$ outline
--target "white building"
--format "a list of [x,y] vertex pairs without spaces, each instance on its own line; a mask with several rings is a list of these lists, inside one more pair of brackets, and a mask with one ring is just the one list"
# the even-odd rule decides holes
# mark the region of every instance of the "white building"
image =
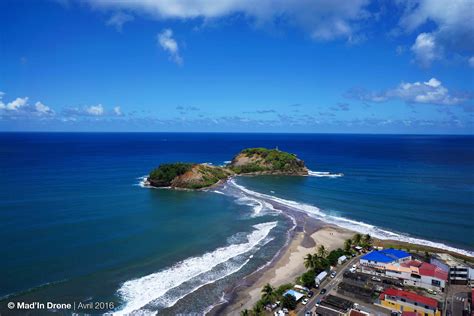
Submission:
[[444,291],[448,278],[448,273],[444,271],[440,268],[434,265],[429,263],[414,260],[398,264],[390,264],[385,266],[385,276],[395,278],[401,281],[406,285],[439,291]]

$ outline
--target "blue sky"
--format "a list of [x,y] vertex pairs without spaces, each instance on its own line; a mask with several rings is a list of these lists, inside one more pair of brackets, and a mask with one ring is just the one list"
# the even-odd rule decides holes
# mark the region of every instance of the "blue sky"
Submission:
[[237,132],[447,133],[473,134],[474,103],[474,2],[457,0],[418,1],[322,0],[260,0],[223,0],[214,2],[202,0],[137,0],[133,1],[103,0],[8,0],[0,2],[0,131],[104,131]]

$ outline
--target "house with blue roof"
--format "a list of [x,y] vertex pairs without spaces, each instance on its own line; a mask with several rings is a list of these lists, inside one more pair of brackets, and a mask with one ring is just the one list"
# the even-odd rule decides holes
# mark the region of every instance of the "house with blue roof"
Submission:
[[406,261],[410,261],[412,258],[410,253],[400,250],[390,248],[388,249],[380,250],[376,250],[369,253],[365,255],[360,258],[360,265],[364,271],[364,267],[377,268],[383,269],[387,264],[391,264],[402,263]]

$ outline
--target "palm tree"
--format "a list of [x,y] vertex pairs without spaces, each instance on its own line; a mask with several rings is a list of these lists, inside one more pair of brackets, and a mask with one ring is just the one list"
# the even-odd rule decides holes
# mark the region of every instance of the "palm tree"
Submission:
[[311,254],[309,252],[304,259],[304,264],[307,269],[314,269],[315,258],[316,257]]
[[262,314],[263,310],[261,305],[257,303],[253,308],[253,314],[256,316],[258,316]]
[[345,252],[349,252],[351,251],[352,243],[352,239],[348,239],[346,240],[345,240],[344,244],[344,248]]
[[364,235],[363,239],[365,243],[370,244],[368,245],[372,244],[372,236],[371,238],[370,234],[365,234],[367,235]]
[[274,288],[268,283],[262,288],[263,298],[269,299],[267,300],[271,299],[274,293]]
[[328,253],[324,246],[325,245],[320,245],[317,250],[317,254],[320,258],[324,258],[326,257]]
[[313,257],[313,269],[316,271],[320,271],[325,269],[326,267],[323,261],[324,259],[320,257],[314,256]]
[[361,243],[362,239],[362,235],[359,233],[355,234],[353,237],[353,241],[354,245],[359,245]]
[[245,309],[241,311],[240,314],[242,316],[250,316],[250,314],[248,310],[246,309]]

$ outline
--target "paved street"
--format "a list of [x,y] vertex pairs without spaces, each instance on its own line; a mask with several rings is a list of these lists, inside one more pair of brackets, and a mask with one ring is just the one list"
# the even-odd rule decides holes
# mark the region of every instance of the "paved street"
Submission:
[[467,303],[468,298],[468,294],[467,287],[462,285],[451,285],[447,294],[446,304],[445,309],[445,314],[448,316],[462,315],[464,307]]
[[[305,307],[298,311],[297,315],[302,316],[306,311],[310,310],[314,312],[315,308],[316,302],[320,301],[323,297],[331,293],[334,289],[337,284],[342,281],[343,273],[351,267],[359,258],[357,255],[356,257],[352,258],[342,266],[336,268],[335,270],[337,273],[335,279],[328,276],[326,280],[321,284],[314,297],[310,299],[310,300]],[[324,288],[328,291],[323,295],[318,293]]]

